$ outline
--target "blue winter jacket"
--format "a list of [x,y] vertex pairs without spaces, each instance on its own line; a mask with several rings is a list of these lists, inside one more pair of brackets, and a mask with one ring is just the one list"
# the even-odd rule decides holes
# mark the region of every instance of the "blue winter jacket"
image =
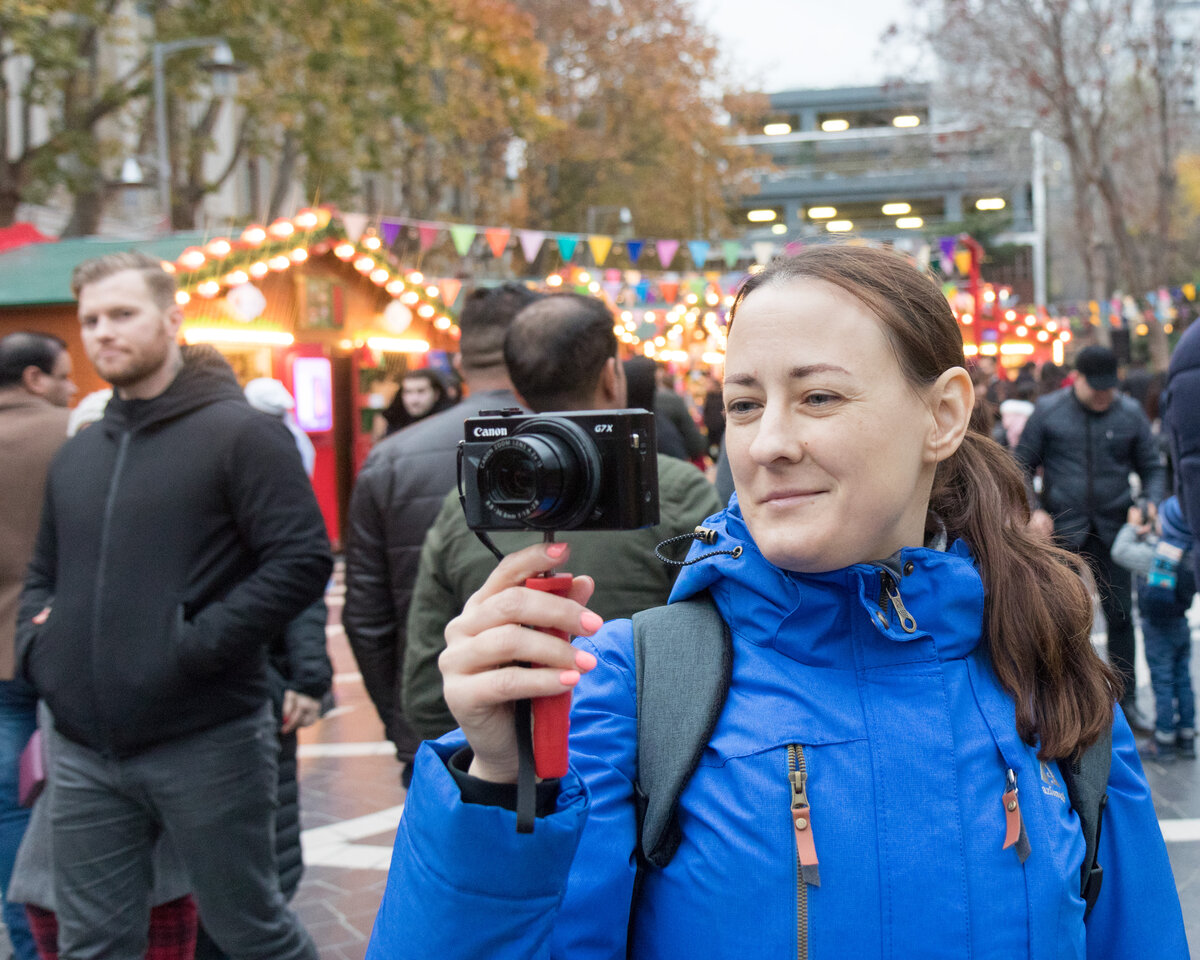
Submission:
[[[1167,387],[1164,398],[1163,427],[1168,436],[1175,469],[1175,484],[1184,515],[1192,531],[1200,531],[1200,322],[1193,322],[1181,337],[1171,358]],[[1200,583],[1200,549],[1193,552],[1193,568]]]
[[[1131,733],[1119,711],[1115,713],[1114,752],[1099,854],[1105,877],[1098,902],[1086,925],[1079,884],[1084,842],[1056,763],[1042,764],[1016,733],[1013,702],[998,685],[979,646],[984,601],[982,584],[965,543],[947,550],[905,549],[899,554],[899,601],[917,624],[909,633],[881,587],[882,567],[865,563],[820,576],[788,573],[766,562],[750,539],[735,501],[705,525],[720,531],[715,547],[693,547],[694,553],[743,547],[740,557],[715,556],[685,569],[673,589],[673,601],[709,589],[732,630],[734,653],[732,682],[722,716],[679,806],[682,846],[665,870],[650,869],[633,913],[633,958],[974,958],[1058,960],[1142,956],[1171,960],[1188,956],[1178,896]],[[624,958],[635,869],[635,679],[630,622],[616,621],[576,644],[596,654],[600,664],[578,685],[572,714],[571,771],[562,781],[556,809],[525,836],[515,833],[515,813],[463,801],[444,761],[463,743],[459,732],[422,746],[367,958],[605,958]],[[789,745],[804,762],[820,886],[801,880],[791,805]],[[1014,771],[1030,853],[1023,865],[1014,846],[1004,850],[1006,770]]]

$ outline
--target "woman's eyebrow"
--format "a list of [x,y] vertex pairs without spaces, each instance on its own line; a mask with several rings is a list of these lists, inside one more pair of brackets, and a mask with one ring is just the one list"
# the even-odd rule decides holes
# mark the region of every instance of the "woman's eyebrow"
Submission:
[[[789,374],[790,378],[797,379],[803,379],[814,374],[825,373],[836,373],[848,376],[852,376],[848,370],[838,365],[826,363],[816,363],[792,368]],[[735,373],[725,375],[724,383],[745,387],[752,387],[760,385],[758,379],[752,375]]]

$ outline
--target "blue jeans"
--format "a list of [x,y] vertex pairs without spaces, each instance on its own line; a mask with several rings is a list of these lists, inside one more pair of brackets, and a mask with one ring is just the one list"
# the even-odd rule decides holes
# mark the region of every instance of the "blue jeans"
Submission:
[[1189,667],[1191,644],[1190,628],[1185,616],[1163,620],[1141,619],[1146,657],[1150,671],[1156,706],[1156,731],[1160,739],[1173,739],[1177,729],[1195,730],[1195,701],[1191,683]]
[[[6,892],[11,878],[15,859],[30,817],[30,810],[18,804],[18,772],[20,755],[36,726],[36,693],[23,679],[6,680],[0,680],[0,892]],[[9,904],[6,900],[3,905],[3,917],[16,960],[37,960],[37,954],[29,929],[23,904]]]

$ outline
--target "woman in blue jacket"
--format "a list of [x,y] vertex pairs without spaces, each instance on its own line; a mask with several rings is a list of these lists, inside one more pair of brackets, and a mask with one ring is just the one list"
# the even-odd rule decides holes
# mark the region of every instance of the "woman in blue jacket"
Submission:
[[[604,624],[585,607],[592,581],[578,576],[569,598],[528,590],[523,580],[567,561],[563,544],[535,546],[507,557],[449,628],[441,661],[446,699],[462,729],[421,749],[368,957],[614,958],[632,957],[997,958],[1187,957],[1181,912],[1163,843],[1129,728],[1114,707],[1120,682],[1089,646],[1090,598],[1077,560],[1031,534],[1020,473],[993,440],[966,431],[973,400],[957,323],[935,283],[892,253],[855,246],[815,246],[747,280],[734,307],[725,370],[726,442],[737,492],[727,509],[705,523],[716,535],[677,580],[672,602],[709,590],[732,633],[734,671],[724,708],[678,807],[682,841],[668,867],[648,870],[635,897],[636,686],[630,622]],[[574,689],[569,775],[540,785],[533,833],[517,834],[509,796],[518,771],[512,702]],[[1088,920],[1079,887],[1085,845],[1058,766],[1111,728],[1114,744],[1099,851],[1104,883]],[[534,627],[580,635],[573,647]],[[798,791],[809,815],[795,817]]]

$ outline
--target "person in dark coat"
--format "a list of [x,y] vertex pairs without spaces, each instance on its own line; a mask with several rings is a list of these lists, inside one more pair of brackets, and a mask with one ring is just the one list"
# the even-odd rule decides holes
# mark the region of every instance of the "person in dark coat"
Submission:
[[392,434],[454,405],[453,399],[448,395],[445,383],[436,371],[429,369],[419,369],[406,373],[394,398],[382,415],[386,423],[386,437]]
[[1152,728],[1137,708],[1134,667],[1135,637],[1132,615],[1132,582],[1130,572],[1112,562],[1111,547],[1133,504],[1129,476],[1136,472],[1151,503],[1159,503],[1164,497],[1164,473],[1145,413],[1136,401],[1117,392],[1117,359],[1110,349],[1100,346],[1084,347],[1076,359],[1077,376],[1072,385],[1041,399],[1025,426],[1014,454],[1030,478],[1040,467],[1044,486],[1032,518],[1034,527],[1087,559],[1095,575],[1105,619],[1109,662],[1121,672],[1124,685],[1122,708],[1133,729],[1149,733]]
[[657,364],[646,356],[634,356],[624,362],[628,405],[632,408],[643,408],[655,414],[655,431],[657,451],[661,454],[683,460],[690,460],[683,437],[678,428],[670,419],[658,416],[655,410],[656,376]]
[[[1179,340],[1169,366],[1162,427],[1168,436],[1176,476],[1175,485],[1187,524],[1193,532],[1200,530],[1200,322],[1193,322]],[[1200,550],[1192,550],[1196,573],[1200,579]]]

